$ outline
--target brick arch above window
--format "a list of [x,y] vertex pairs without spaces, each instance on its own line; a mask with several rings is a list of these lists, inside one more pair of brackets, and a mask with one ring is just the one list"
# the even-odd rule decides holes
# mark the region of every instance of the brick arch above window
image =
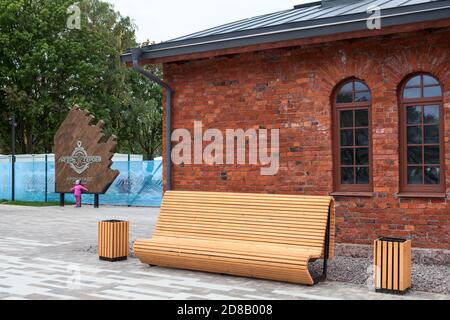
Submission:
[[435,77],[442,80],[448,78],[447,70],[448,58],[448,49],[444,46],[438,46],[435,44],[423,43],[418,45],[415,49],[405,46],[400,46],[387,52],[383,61],[383,81],[388,85],[387,90],[397,90],[397,86],[401,85],[406,78],[413,74],[420,73],[429,73]]
[[400,85],[398,94],[400,114],[400,192],[421,195],[436,193],[445,193],[446,188],[445,181],[445,160],[444,127],[443,88],[439,80],[430,73],[415,73],[406,77]]
[[333,98],[333,140],[334,186],[335,192],[372,192],[372,128],[371,111],[372,95],[370,89],[366,83],[358,79],[350,78],[340,83],[334,91]]

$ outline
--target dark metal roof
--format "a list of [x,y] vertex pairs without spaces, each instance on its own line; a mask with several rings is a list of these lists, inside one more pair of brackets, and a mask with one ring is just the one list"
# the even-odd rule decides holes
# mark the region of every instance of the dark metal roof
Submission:
[[[267,43],[343,33],[354,31],[367,30],[367,20],[371,14],[367,12],[369,6],[376,6],[381,9],[382,27],[437,20],[450,18],[450,0],[325,0],[317,2],[296,6],[292,9],[241,20],[157,44],[144,47],[142,59],[152,59],[231,48]],[[122,60],[126,62],[131,60],[131,54],[127,53],[122,56]]]

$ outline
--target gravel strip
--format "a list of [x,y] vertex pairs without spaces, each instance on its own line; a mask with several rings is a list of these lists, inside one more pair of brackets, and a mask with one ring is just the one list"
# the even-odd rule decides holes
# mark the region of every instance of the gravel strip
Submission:
[[[342,282],[348,282],[356,284],[365,284],[369,286],[372,284],[373,271],[372,260],[367,258],[359,258],[336,256],[328,265],[328,280]],[[450,294],[450,266],[417,264],[413,264],[412,269],[412,290],[446,294]],[[322,272],[323,261],[319,260],[310,264],[311,273],[315,276],[319,276]]]
[[[362,285],[366,285],[372,287],[373,272],[372,259],[368,258],[361,258],[337,256],[328,265],[328,275],[327,279],[330,281],[344,282]],[[450,267],[445,265],[413,264],[412,271],[412,290],[444,294],[450,294]],[[310,264],[309,268],[313,277],[318,277],[322,274],[323,260],[319,260]],[[96,244],[75,250],[86,252],[92,254],[97,254],[98,250]],[[130,258],[134,258],[132,245],[130,247]]]

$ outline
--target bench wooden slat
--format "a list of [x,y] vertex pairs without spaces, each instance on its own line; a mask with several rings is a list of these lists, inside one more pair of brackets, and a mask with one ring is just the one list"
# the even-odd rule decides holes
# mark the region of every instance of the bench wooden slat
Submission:
[[322,241],[316,239],[312,239],[308,237],[290,237],[292,238],[284,237],[274,237],[269,241],[265,238],[257,234],[248,234],[247,236],[229,235],[225,233],[217,235],[210,232],[187,233],[181,234],[183,233],[178,230],[175,231],[171,230],[164,233],[162,232],[157,235],[160,236],[167,236],[168,233],[171,237],[176,233],[177,235],[180,234],[180,237],[191,238],[196,236],[196,235],[200,238],[225,239],[234,239],[240,241],[254,241],[261,242],[269,244],[277,244],[275,243],[284,244],[289,244],[302,243],[306,244],[310,246],[319,247],[323,247]]
[[[231,227],[229,224],[226,229],[222,226],[218,227],[218,224],[208,224],[202,223],[202,227],[194,226],[188,226],[184,224],[181,225],[174,222],[164,227],[159,226],[157,230],[169,230],[174,232],[178,231],[181,232],[183,230],[187,232],[205,231],[203,232],[226,234],[232,232],[236,234],[249,235],[271,236],[293,238],[300,237],[298,238],[318,239],[319,242],[323,242],[323,238],[316,232],[308,232],[304,231],[300,232],[299,231],[295,232],[295,230],[291,232],[287,229],[272,229],[268,227],[264,228],[258,227],[257,231],[252,227],[247,225]],[[210,230],[214,227],[214,231]]]
[[330,197],[284,195],[171,191],[166,193],[161,208],[160,217],[152,240],[137,240],[134,245],[136,255],[142,262],[154,265],[223,273],[285,281],[312,285],[314,283],[308,269],[308,260],[321,258],[325,255],[324,247],[328,216],[330,211],[330,258],[334,251],[334,200]]
[[208,193],[196,192],[195,196],[191,192],[169,191],[175,198],[169,199],[170,202],[179,199],[186,199],[188,200],[199,199],[203,202],[212,200],[219,202],[222,200],[226,201],[237,202],[241,201],[261,203],[296,203],[305,204],[310,203],[321,204],[325,204],[329,203],[331,197],[306,196],[288,195],[262,194],[255,194],[223,193],[213,194],[215,193]]
[[171,219],[190,219],[191,221],[197,219],[202,220],[206,223],[208,219],[216,219],[221,218],[226,224],[226,221],[231,222],[230,223],[238,221],[251,221],[255,224],[262,223],[260,224],[268,223],[273,224],[278,223],[284,226],[288,221],[292,224],[306,225],[315,226],[321,226],[320,230],[324,229],[322,225],[326,222],[326,218],[316,219],[312,219],[304,217],[297,217],[278,215],[273,217],[269,217],[266,215],[254,215],[238,214],[224,213],[219,217],[210,212],[206,213],[202,211],[195,213],[184,212],[180,211],[168,211],[164,217],[165,221]]
[[237,259],[223,258],[219,259],[205,258],[205,256],[179,253],[174,255],[163,253],[159,253],[153,250],[147,255],[143,254],[144,257],[150,261],[158,261],[158,265],[164,267],[194,270],[210,272],[225,273],[242,276],[276,280],[297,283],[312,285],[314,282],[307,269],[307,265],[294,265],[269,263],[265,261],[250,261],[243,259]]
[[186,214],[182,216],[179,214],[183,212],[167,213],[159,222],[161,223],[173,221],[183,221],[190,222],[193,220],[202,220],[206,222],[210,221],[228,223],[234,223],[239,224],[244,222],[248,224],[267,225],[274,226],[278,224],[284,227],[286,221],[290,221],[290,225],[295,226],[299,225],[307,228],[323,230],[323,221],[316,221],[312,219],[297,219],[290,217],[277,217],[273,218],[262,215],[260,217],[252,216],[251,222],[245,215],[224,214],[219,217],[213,214],[208,214],[199,210],[198,214]]
[[264,238],[252,235],[248,235],[247,237],[239,237],[234,235],[232,236],[224,234],[219,236],[206,233],[188,234],[174,233],[170,231],[168,232],[160,232],[157,236],[166,237],[171,237],[175,236],[182,238],[192,238],[194,235],[200,239],[210,239],[214,238],[233,241],[248,241],[259,242],[269,244],[277,243],[281,244],[290,245],[298,245],[299,241],[306,246],[315,247],[323,249],[323,243],[316,241],[315,242],[306,238],[302,239],[294,238],[295,239],[283,238],[273,238],[272,242],[268,242],[266,237]]
[[[243,257],[246,259],[253,259],[283,263],[302,264],[306,264],[306,259],[303,252],[308,251],[312,254],[320,254],[320,251],[316,250],[300,249],[295,246],[273,246],[267,246],[249,245],[248,242],[240,241],[230,241],[225,244],[218,241],[191,239],[184,239],[157,237],[152,244],[153,250],[169,250],[173,253],[178,253],[178,247],[182,244],[184,253],[191,253],[202,254],[210,256],[219,255],[224,255],[232,257]],[[135,247],[146,250],[146,243],[141,244],[137,243]]]
[[[243,231],[248,229],[249,230],[253,230],[257,226],[259,231],[271,232],[274,233],[289,234],[308,235],[317,236],[321,236],[316,234],[319,231],[323,231],[325,227],[318,225],[302,225],[302,230],[297,229],[300,224],[293,224],[288,227],[286,227],[279,223],[270,224],[270,222],[264,223],[247,223],[242,227],[242,222],[246,220],[233,221],[221,219],[213,220],[195,218],[194,220],[206,227],[210,226],[209,227],[213,228],[220,224],[223,227],[226,223],[227,229],[239,230]],[[158,227],[158,230],[165,226],[169,228],[173,226],[183,227],[184,226],[188,226],[188,219],[187,218],[183,219],[174,219],[161,221]]]
[[[300,268],[283,268],[276,265],[272,266],[264,263],[258,264],[242,263],[242,260],[238,260],[224,259],[219,262],[208,260],[207,262],[203,257],[191,256],[178,256],[172,257],[164,255],[158,255],[156,254],[152,256],[152,261],[159,261],[158,265],[162,267],[174,268],[201,271],[207,272],[224,273],[240,276],[256,278],[267,279],[311,285],[315,283],[309,273],[303,272],[299,272]],[[277,275],[275,279],[273,274]],[[232,272],[228,271],[225,270],[232,270]]]
[[[244,199],[234,200],[232,201],[225,198],[223,199],[206,199],[201,201],[202,203],[207,204],[230,206],[234,205],[240,207],[264,207],[262,208],[271,207],[282,207],[286,208],[298,206],[299,207],[305,207],[314,208],[327,207],[327,202],[311,202],[301,201],[295,202],[290,200],[280,201],[267,201],[263,203],[261,202],[266,200],[264,199],[259,199],[252,200]],[[167,201],[164,205],[169,204],[198,204],[197,199],[179,198],[177,199]],[[290,203],[282,203],[288,201]]]
[[219,207],[223,212],[228,212],[232,213],[239,212],[250,214],[262,214],[262,213],[274,215],[293,215],[297,216],[306,215],[312,218],[319,217],[323,217],[323,210],[327,207],[300,207],[302,206],[294,207],[283,207],[279,206],[275,207],[276,211],[275,213],[274,207],[264,206],[259,207],[253,206],[239,206],[238,204],[234,205],[225,206],[216,204],[211,204],[211,205],[203,203],[201,208],[198,207],[198,203],[186,203],[184,204],[180,202],[175,205],[170,203],[164,204],[163,208],[166,210],[183,210],[186,212],[198,212],[198,210],[202,210],[216,212]]

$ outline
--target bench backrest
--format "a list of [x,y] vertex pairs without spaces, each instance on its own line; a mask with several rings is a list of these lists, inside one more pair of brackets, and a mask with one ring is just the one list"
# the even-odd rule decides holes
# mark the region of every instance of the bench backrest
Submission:
[[161,236],[215,239],[241,240],[268,243],[295,245],[320,250],[324,255],[324,247],[328,218],[330,211],[330,236],[329,257],[333,257],[334,239],[334,202],[331,197],[323,196],[311,196],[225,193],[169,191],[164,196],[159,219],[154,236]]

